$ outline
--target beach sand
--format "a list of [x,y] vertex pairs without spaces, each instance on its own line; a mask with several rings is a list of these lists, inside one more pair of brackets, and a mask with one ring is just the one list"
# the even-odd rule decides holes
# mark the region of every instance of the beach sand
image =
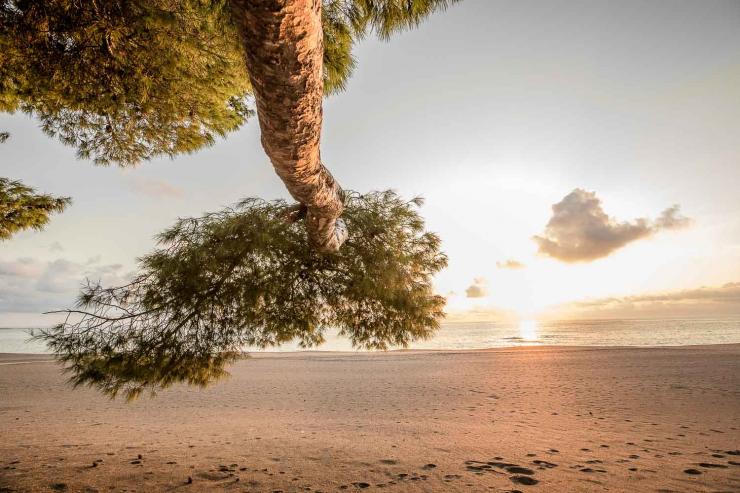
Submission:
[[739,492],[740,480],[740,345],[672,348],[586,348],[540,347],[474,351],[398,352],[366,354],[326,353],[258,354],[231,367],[231,377],[206,389],[177,386],[129,404],[111,400],[90,389],[70,390],[57,366],[44,356],[0,355],[0,491],[270,492],[383,490],[387,491],[664,492]]

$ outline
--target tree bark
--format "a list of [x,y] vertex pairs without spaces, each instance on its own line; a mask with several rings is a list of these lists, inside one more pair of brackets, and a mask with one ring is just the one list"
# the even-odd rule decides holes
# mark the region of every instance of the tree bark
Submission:
[[262,144],[276,171],[293,197],[307,208],[306,224],[309,240],[315,248],[325,252],[337,251],[347,236],[346,228],[340,218],[343,208],[343,191],[321,161],[319,148],[322,122],[323,77],[323,34],[321,20],[321,0],[233,0],[234,10],[246,51],[246,61],[256,101]]

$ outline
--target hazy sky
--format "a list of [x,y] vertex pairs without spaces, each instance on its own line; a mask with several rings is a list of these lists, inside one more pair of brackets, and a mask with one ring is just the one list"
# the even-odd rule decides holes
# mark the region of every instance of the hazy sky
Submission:
[[[548,2],[466,0],[387,43],[369,39],[357,48],[358,68],[345,93],[326,100],[322,158],[345,188],[362,191],[393,188],[408,196],[421,194],[428,200],[423,212],[431,229],[441,234],[451,265],[437,279],[438,292],[449,295],[449,309],[456,314],[470,310],[479,318],[503,308],[529,317],[566,301],[572,309],[606,306],[632,314],[636,303],[664,306],[679,301],[683,312],[709,307],[719,313],[740,313],[740,285],[730,284],[740,280],[740,1]],[[74,205],[53,220],[44,232],[26,232],[0,245],[0,326],[26,326],[53,322],[37,313],[69,305],[85,275],[115,282],[135,267],[135,258],[152,249],[152,236],[181,216],[195,215],[230,204],[245,196],[288,197],[260,147],[256,119],[228,139],[195,155],[149,162],[136,169],[98,168],[75,159],[74,151],[43,135],[36,122],[23,115],[2,115],[0,129],[10,131],[13,137],[0,147],[0,175],[21,180],[44,191],[73,197]],[[644,294],[671,291],[661,297]]]

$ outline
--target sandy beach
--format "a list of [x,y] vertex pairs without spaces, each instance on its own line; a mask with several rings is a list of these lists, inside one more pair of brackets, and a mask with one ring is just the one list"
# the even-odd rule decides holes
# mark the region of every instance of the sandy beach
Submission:
[[258,354],[231,367],[231,377],[206,389],[178,386],[128,404],[86,389],[70,390],[57,365],[46,356],[0,355],[0,492],[93,491],[210,491],[269,492],[383,490],[391,491],[690,492],[738,492],[740,483],[740,344],[657,349],[540,347],[475,351],[396,352],[367,354],[329,353]]

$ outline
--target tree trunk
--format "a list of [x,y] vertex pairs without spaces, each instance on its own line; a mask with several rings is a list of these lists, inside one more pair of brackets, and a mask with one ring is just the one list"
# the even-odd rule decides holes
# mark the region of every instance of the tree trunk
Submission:
[[321,22],[321,0],[234,0],[235,13],[245,47],[247,67],[253,88],[261,131],[262,144],[276,171],[293,197],[307,208],[306,225],[309,238],[314,247],[325,252],[337,251],[347,236],[346,228],[340,218],[343,208],[343,192],[328,170],[322,164],[319,150],[322,121],[323,78],[323,34]]

